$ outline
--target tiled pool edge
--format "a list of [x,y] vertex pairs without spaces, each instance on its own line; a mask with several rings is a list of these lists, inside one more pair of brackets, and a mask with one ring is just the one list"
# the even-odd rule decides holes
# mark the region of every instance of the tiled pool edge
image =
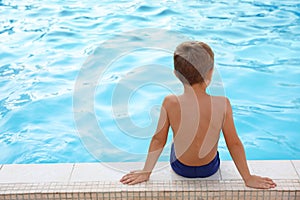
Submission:
[[65,184],[67,183],[27,184],[11,184],[5,186],[10,191],[1,192],[0,199],[72,199],[76,198],[83,199],[154,199],[234,199],[269,199],[273,200],[280,199],[291,199],[298,200],[300,194],[299,190],[294,190],[295,187],[299,187],[299,181],[292,180],[292,182],[281,180],[279,180],[279,184],[284,184],[287,186],[269,190],[257,190],[244,187],[242,181],[211,181],[207,180],[203,181],[153,181],[135,186],[125,186],[115,182],[76,182]]
[[117,180],[127,171],[140,168],[143,163],[107,163],[103,164],[99,163],[52,164],[24,165],[3,165],[0,169],[0,200],[9,199],[119,199],[194,199],[196,200],[207,199],[292,199],[296,200],[300,199],[300,160],[294,161],[248,161],[251,171],[259,175],[269,176],[277,182],[278,187],[271,190],[257,190],[245,187],[232,161],[222,161],[221,170],[215,175],[206,179],[186,179],[178,176],[171,171],[167,162],[159,162],[149,182],[131,186],[123,185]]

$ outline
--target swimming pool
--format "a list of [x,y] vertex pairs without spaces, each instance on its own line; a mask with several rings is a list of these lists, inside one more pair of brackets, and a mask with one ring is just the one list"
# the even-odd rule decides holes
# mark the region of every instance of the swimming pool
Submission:
[[[206,41],[215,52],[217,74],[222,81],[223,93],[231,99],[238,132],[245,146],[248,159],[300,159],[300,68],[300,4],[296,1],[267,1],[263,3],[254,1],[189,1],[185,2],[165,1],[158,3],[150,1],[130,1],[124,0],[116,2],[104,1],[42,1],[9,1],[1,0],[0,5],[0,50],[0,163],[45,163],[111,161],[143,161],[152,134],[155,128],[160,105],[164,95],[174,92],[179,94],[182,88],[171,72],[172,68],[172,55],[169,49],[142,48],[127,52],[114,59],[99,78],[93,100],[96,119],[110,147],[103,144],[86,148],[82,142],[85,136],[77,132],[77,122],[74,118],[73,110],[75,83],[86,60],[99,46],[108,41],[112,41],[131,32],[138,33],[152,28],[174,32],[187,38]],[[130,75],[139,85],[130,94],[122,95],[128,85],[126,81]],[[226,160],[231,158],[221,137],[219,148],[221,159]],[[130,41],[140,44],[148,44],[147,38],[132,37]],[[159,160],[168,160],[169,145]],[[82,122],[91,133],[96,129],[89,129],[89,121],[86,117]],[[169,38],[163,38],[162,44],[167,43]],[[91,148],[95,149],[95,155],[90,154]],[[126,45],[121,39],[119,46]],[[126,126],[131,121],[134,126]],[[107,57],[112,56],[108,50]]]

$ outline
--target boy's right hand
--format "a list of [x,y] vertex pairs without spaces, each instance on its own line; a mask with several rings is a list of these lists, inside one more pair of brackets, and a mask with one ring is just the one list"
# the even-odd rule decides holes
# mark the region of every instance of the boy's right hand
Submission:
[[141,170],[135,170],[137,171],[133,171],[123,176],[120,181],[121,182],[124,184],[132,185],[143,182],[148,181],[150,176],[151,172],[149,172]]
[[245,180],[246,187],[247,186],[252,188],[261,189],[266,189],[275,188],[277,186],[275,182],[271,179],[266,177],[263,177],[252,175],[250,177]]

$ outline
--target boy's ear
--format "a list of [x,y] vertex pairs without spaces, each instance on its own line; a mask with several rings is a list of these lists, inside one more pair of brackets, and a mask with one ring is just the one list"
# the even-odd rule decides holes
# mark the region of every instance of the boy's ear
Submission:
[[178,79],[178,76],[176,70],[174,68],[173,72]]
[[205,80],[207,87],[210,83],[211,82],[214,69],[212,67],[208,72],[205,79]]
[[207,74],[209,79],[211,79],[214,69],[215,68],[211,68],[208,72]]

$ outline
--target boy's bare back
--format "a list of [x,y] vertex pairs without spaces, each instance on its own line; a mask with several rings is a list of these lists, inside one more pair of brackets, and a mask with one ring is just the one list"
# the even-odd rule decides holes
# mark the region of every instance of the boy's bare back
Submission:
[[173,138],[176,156],[183,164],[190,166],[199,166],[207,164],[215,157],[217,153],[218,141],[224,120],[226,104],[226,100],[225,97],[215,97],[208,95],[205,93],[195,93],[192,91],[179,96],[172,95],[165,98],[165,107],[168,119],[173,132]]

